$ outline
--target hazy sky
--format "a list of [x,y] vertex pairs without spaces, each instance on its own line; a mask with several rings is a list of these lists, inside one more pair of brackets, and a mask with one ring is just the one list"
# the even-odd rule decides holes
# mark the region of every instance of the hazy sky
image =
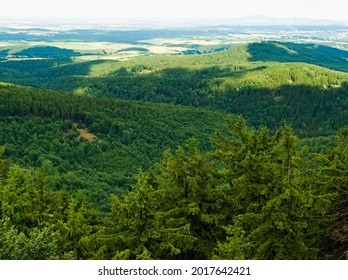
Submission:
[[341,20],[348,21],[348,0],[0,0],[0,20],[5,17],[36,18],[50,17],[59,18],[104,18],[113,19],[132,18],[149,19],[153,18],[164,19],[179,19],[186,18],[190,19],[217,18],[235,18],[253,15],[260,15],[278,18],[303,17],[317,19]]

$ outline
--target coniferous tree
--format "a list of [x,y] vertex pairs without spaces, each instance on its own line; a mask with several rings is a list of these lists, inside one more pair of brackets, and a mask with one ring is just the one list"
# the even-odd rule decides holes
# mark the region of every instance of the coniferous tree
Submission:
[[222,163],[221,174],[225,179],[231,189],[231,199],[234,205],[234,216],[230,224],[227,228],[227,232],[230,236],[225,242],[220,243],[216,252],[215,258],[226,258],[233,259],[237,258],[254,259],[316,259],[316,251],[315,245],[318,237],[314,234],[322,221],[319,219],[313,220],[313,218],[325,214],[330,206],[330,196],[316,196],[305,183],[304,176],[307,170],[300,170],[301,162],[305,160],[304,156],[296,150],[297,139],[292,133],[291,128],[286,125],[281,128],[272,136],[264,127],[257,131],[251,131],[247,129],[244,119],[240,118],[234,122],[231,118],[227,121],[234,138],[228,138],[220,133],[216,134],[220,140],[215,142],[216,151],[215,156],[216,160]]
[[348,128],[342,128],[337,137],[336,147],[324,155],[318,155],[319,161],[322,165],[318,168],[317,187],[323,189],[324,192],[335,193],[335,199],[331,209],[331,213],[335,218],[332,222],[327,224],[326,228],[328,232],[328,237],[323,241],[324,255],[325,257],[337,259],[348,259],[348,209],[347,205],[348,199]]
[[150,174],[140,174],[137,183],[132,191],[123,199],[113,196],[112,202],[111,235],[111,241],[116,249],[113,258],[118,259],[173,259],[178,255],[195,240],[190,234],[189,229],[189,225],[184,221],[174,224],[167,220],[167,215],[160,208],[161,200],[161,192],[156,189],[156,183]]

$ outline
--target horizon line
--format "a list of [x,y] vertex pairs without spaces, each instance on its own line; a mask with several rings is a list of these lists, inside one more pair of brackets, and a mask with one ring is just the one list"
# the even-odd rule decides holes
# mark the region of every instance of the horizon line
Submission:
[[29,16],[25,17],[21,16],[3,16],[0,18],[0,22],[12,20],[23,22],[24,21],[33,21],[39,22],[43,21],[47,22],[47,20],[55,22],[70,21],[80,21],[84,22],[99,21],[100,23],[111,22],[111,21],[118,22],[138,21],[145,22],[160,22],[164,23],[169,22],[169,23],[181,21],[193,22],[206,21],[216,22],[217,21],[243,21],[249,20],[252,22],[253,20],[258,21],[256,20],[267,21],[279,21],[283,22],[290,21],[302,21],[310,23],[311,22],[321,22],[327,24],[348,24],[348,19],[334,19],[322,18],[300,17],[295,16],[291,17],[280,17],[267,16],[260,14],[256,14],[254,15],[248,15],[240,17],[172,17],[168,18],[160,17],[96,17],[87,16],[89,17],[79,16],[72,17],[53,16],[46,16],[39,17]]

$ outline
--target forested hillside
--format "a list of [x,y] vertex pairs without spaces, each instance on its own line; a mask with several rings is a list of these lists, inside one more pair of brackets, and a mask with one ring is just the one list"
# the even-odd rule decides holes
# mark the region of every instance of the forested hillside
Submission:
[[[178,148],[176,152],[166,151],[163,158],[152,171],[139,174],[137,182],[126,196],[112,195],[111,209],[102,215],[80,191],[74,195],[65,190],[52,190],[39,170],[24,169],[10,164],[8,160],[0,160],[0,214],[1,220],[0,243],[0,258],[5,259],[292,259],[345,258],[348,248],[346,235],[347,219],[347,184],[348,134],[346,128],[338,134],[336,147],[325,154],[307,157],[305,148],[298,151],[296,138],[288,125],[281,126],[275,133],[271,133],[265,128],[258,130],[249,129],[241,117],[235,120],[228,118],[227,123],[231,134],[217,132],[210,153],[201,153],[194,140],[185,148]],[[81,183],[89,179],[81,177]]]
[[[227,50],[206,54],[159,56],[144,56],[125,61],[81,61],[77,51],[52,47],[35,47],[27,49],[0,50],[0,210],[0,259],[342,259],[348,256],[347,229],[348,121],[348,73],[347,52],[323,46],[273,42],[234,45]],[[9,59],[9,52],[15,54],[15,59]]]
[[[254,126],[265,125],[275,130],[285,118],[292,126],[300,137],[326,136],[334,134],[338,129],[346,124],[347,114],[347,95],[348,73],[329,70],[320,66],[347,72],[347,52],[323,46],[270,42],[245,45],[236,45],[227,50],[205,55],[175,56],[149,56],[121,62],[103,61],[77,62],[64,62],[57,55],[64,56],[73,51],[43,48],[44,54],[51,53],[56,54],[56,59],[42,60],[8,61],[0,64],[0,80],[21,84],[69,92],[76,95],[81,95],[163,103],[222,110],[226,113],[241,114]],[[29,53],[38,52],[37,47],[20,52]]]
[[144,103],[116,100],[74,96],[56,92],[41,91],[10,85],[0,85],[0,145],[4,146],[5,150],[4,156],[21,165],[40,169],[44,174],[49,176],[52,185],[56,188],[61,188],[65,186],[71,190],[85,189],[94,201],[99,201],[102,208],[107,201],[107,195],[115,189],[119,191],[127,188],[141,168],[148,169],[160,158],[164,150],[168,148],[175,149],[180,143],[184,143],[193,137],[201,141],[201,148],[206,151],[209,146],[209,140],[207,136],[212,134],[216,128],[220,127],[224,114],[201,109],[193,109],[172,105]]

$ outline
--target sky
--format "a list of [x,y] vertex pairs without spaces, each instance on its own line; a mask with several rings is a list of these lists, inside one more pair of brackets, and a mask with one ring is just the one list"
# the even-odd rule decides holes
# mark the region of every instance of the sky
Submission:
[[277,18],[284,18],[301,17],[313,19],[319,19],[343,21],[348,22],[348,0],[121,0],[13,0],[0,0],[0,18],[20,18],[24,19],[31,18],[41,19],[45,18],[60,19],[68,18],[75,19],[111,19],[115,20],[126,19],[160,19],[164,20],[187,19],[217,19],[238,18],[256,15]]

